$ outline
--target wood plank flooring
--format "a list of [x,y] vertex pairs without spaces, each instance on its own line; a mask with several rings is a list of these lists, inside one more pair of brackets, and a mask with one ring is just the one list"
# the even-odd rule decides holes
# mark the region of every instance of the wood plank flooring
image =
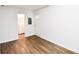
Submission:
[[55,44],[41,38],[35,35],[32,36],[28,37],[24,40],[24,43],[20,42],[22,41],[18,42],[17,40],[13,41],[0,44],[1,48],[0,47],[1,53],[2,54],[77,54],[74,52],[59,46]]

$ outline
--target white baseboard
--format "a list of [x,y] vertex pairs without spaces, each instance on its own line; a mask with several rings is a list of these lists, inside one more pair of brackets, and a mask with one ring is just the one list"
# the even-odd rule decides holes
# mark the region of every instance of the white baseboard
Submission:
[[0,43],[5,43],[11,41],[18,40],[16,39],[11,39],[4,41],[0,41]]
[[[17,37],[18,38],[7,39],[9,40],[0,41],[0,43],[3,43],[16,40],[19,38]],[[31,34],[29,35],[24,35],[27,37],[34,35],[35,34]]]

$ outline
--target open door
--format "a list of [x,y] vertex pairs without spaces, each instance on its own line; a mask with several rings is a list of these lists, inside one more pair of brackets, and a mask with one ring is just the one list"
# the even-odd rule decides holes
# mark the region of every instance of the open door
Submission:
[[23,41],[25,38],[25,26],[24,21],[25,17],[24,14],[17,14],[18,22],[18,36],[20,41]]

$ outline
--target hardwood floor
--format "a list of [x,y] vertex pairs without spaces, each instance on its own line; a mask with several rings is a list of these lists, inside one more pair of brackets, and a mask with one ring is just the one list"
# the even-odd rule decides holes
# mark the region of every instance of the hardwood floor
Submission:
[[24,38],[24,42],[18,41],[17,40],[15,41],[8,42],[1,44],[1,48],[0,51],[1,49],[1,54],[77,54],[74,52],[59,46],[55,44],[41,38],[35,35],[32,36],[28,37],[25,39]]
[[1,53],[1,43],[0,45],[0,55]]

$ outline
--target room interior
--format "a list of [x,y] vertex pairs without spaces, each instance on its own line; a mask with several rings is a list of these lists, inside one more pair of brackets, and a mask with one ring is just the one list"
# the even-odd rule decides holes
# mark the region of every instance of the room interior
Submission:
[[79,6],[75,5],[0,5],[0,54],[78,54],[79,52],[79,25],[78,27],[79,23]]

